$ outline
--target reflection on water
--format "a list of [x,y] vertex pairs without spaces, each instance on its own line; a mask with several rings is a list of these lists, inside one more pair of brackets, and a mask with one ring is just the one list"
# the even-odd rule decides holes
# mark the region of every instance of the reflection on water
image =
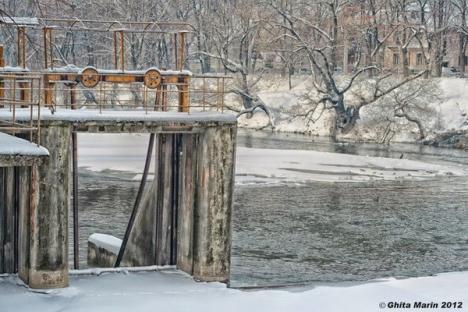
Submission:
[[[232,264],[231,277],[233,286],[273,285],[320,281],[364,280],[389,276],[417,276],[449,271],[468,270],[468,178],[438,178],[431,181],[407,181],[348,183],[311,183],[306,186],[242,186],[236,188],[234,204]],[[138,181],[132,181],[133,174],[111,171],[95,173],[81,168],[80,179],[80,248],[82,267],[86,261],[86,239],[92,232],[100,232],[123,237],[138,186]],[[240,145],[261,148],[309,149],[375,156],[400,157],[443,163],[468,164],[468,152],[423,147],[407,144],[384,147],[368,144],[333,144],[325,140],[307,136],[257,133],[241,133],[239,140]]]
[[336,143],[325,137],[319,137],[290,133],[278,133],[259,131],[239,130],[238,142],[239,146],[259,148],[286,149],[295,149],[310,150],[368,156],[395,158],[401,158],[425,161],[440,164],[452,164],[456,163],[461,164],[468,165],[468,152],[462,150],[443,148],[438,148],[416,144],[395,143],[390,145],[386,145],[370,143],[350,143],[344,142]]
[[[140,182],[132,180],[134,174],[115,171],[106,171],[97,173],[81,168],[79,175],[79,226],[80,268],[86,267],[87,261],[87,240],[90,235],[97,232],[112,235],[121,238],[123,238],[129,218],[131,213],[138,188]],[[73,235],[71,231],[69,234],[69,250],[70,268],[73,264]],[[72,229],[72,216],[70,212],[69,216],[70,230]]]

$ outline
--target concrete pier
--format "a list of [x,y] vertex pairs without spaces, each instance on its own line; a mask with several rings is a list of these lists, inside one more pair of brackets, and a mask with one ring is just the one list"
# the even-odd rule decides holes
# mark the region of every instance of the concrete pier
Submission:
[[[156,133],[155,161],[156,165],[155,179],[147,184],[129,240],[122,264],[131,266],[172,264],[199,280],[210,281],[225,281],[229,280],[231,239],[231,214],[234,177],[236,131],[236,119],[234,115],[213,113],[141,112],[108,112],[59,110],[55,114],[45,113],[41,116],[41,144],[50,151],[49,159],[29,173],[39,183],[31,186],[31,196],[36,204],[29,207],[23,206],[18,228],[30,233],[27,244],[19,240],[20,277],[33,288],[57,288],[68,286],[68,217],[71,201],[70,183],[71,179],[71,131],[101,133]],[[29,117],[19,111],[17,115],[18,120]],[[27,184],[26,172],[19,184]],[[12,259],[0,256],[0,261]],[[25,221],[28,214],[30,222]]]
[[[235,149],[236,131],[235,127],[225,126],[210,127],[196,134],[158,135],[156,153],[157,166],[155,178],[145,194],[123,259],[124,263],[141,266],[156,265],[174,265],[199,280],[208,281],[229,281],[231,241],[231,213],[234,178]],[[174,166],[174,152],[179,155]]]

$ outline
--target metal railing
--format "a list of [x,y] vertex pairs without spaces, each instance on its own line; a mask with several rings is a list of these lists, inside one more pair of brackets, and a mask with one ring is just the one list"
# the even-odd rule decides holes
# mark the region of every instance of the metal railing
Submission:
[[[0,131],[16,135],[22,135],[26,138],[39,144],[40,136],[40,125],[41,97],[42,80],[40,76],[31,74],[20,74],[10,73],[8,74],[0,73]],[[17,118],[17,111],[27,111],[28,118]]]
[[[196,111],[210,111],[225,112],[225,98],[226,82],[231,77],[221,76],[192,76],[188,82],[177,82],[163,83],[156,89],[150,89],[141,82],[119,83],[105,82],[103,76],[100,77],[101,82],[92,88],[86,88],[80,83],[73,81],[56,81],[47,87],[43,87],[42,93],[52,93],[51,103],[45,103],[44,106],[51,106],[53,111],[64,109],[90,109],[97,110],[101,113],[107,110],[130,110],[147,112],[152,111],[184,111],[188,113]],[[182,104],[180,98],[185,96],[189,98],[184,110],[180,109]],[[144,75],[134,75],[140,79]]]
[[[155,88],[149,88],[144,81],[144,73],[138,72],[128,72],[120,74],[99,74],[98,83],[93,87],[86,87],[81,83],[79,74],[71,73],[73,80],[68,80],[67,74],[61,73],[58,80],[51,80],[51,72],[30,72],[24,71],[12,72],[0,71],[0,131],[15,134],[26,133],[30,141],[39,142],[41,111],[41,106],[49,109],[53,112],[63,109],[86,109],[97,110],[99,114],[108,111],[139,111],[146,113],[153,111],[175,111],[188,113],[206,111],[224,112],[226,83],[230,77],[213,75],[191,75],[186,72],[182,76],[175,72],[165,73],[160,84]],[[17,118],[17,112],[21,112],[21,119]],[[26,110],[28,118],[24,118]],[[131,82],[121,82],[127,79]]]

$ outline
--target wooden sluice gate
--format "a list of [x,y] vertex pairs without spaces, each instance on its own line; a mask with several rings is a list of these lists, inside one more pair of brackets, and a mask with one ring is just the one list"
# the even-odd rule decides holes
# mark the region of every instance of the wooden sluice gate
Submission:
[[[69,273],[68,241],[70,241],[68,219],[70,213],[73,219],[74,268],[78,270],[78,238],[79,226],[78,203],[78,133],[148,133],[151,137],[145,169],[154,162],[155,178],[148,182],[144,173],[141,185],[125,237],[119,253],[117,266],[174,265],[201,281],[229,281],[231,237],[231,213],[234,182],[235,149],[237,123],[235,115],[223,114],[225,76],[193,75],[189,70],[184,70],[186,30],[173,32],[176,70],[161,70],[153,66],[145,70],[126,70],[122,35],[142,31],[129,28],[111,29],[107,24],[105,29],[113,35],[115,68],[109,70],[86,66],[80,68],[75,66],[53,67],[52,32],[57,32],[61,27],[50,27],[49,20],[47,25],[42,25],[44,66],[42,70],[29,70],[26,65],[26,52],[24,36],[29,26],[18,26],[18,67],[0,67],[0,135],[7,135],[15,140],[19,134],[30,141],[20,141],[43,152],[39,155],[8,155],[0,149],[0,273],[15,273],[32,288],[54,288],[67,286]],[[68,23],[68,32],[76,27],[76,21],[57,20],[57,23]],[[40,23],[31,20],[31,28],[36,29]],[[152,28],[156,23],[142,24],[147,29]],[[90,30],[105,32],[103,28]],[[212,78],[216,83],[206,84]]]
[[17,273],[27,284],[29,280],[30,255],[38,248],[38,227],[31,227],[31,224],[38,224],[37,208],[39,203],[39,169],[48,159],[48,150],[22,139],[0,132],[0,273]]

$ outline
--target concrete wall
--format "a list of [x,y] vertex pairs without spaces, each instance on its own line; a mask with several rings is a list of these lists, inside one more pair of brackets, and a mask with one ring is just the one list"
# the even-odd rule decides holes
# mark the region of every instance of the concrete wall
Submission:
[[[17,182],[30,197],[19,198],[15,220],[0,220],[0,224],[15,224],[16,228],[1,232],[0,241],[0,270],[13,273],[17,268],[20,276],[31,288],[58,288],[68,286],[68,214],[71,209],[71,131],[116,133],[123,132],[156,132],[156,178],[147,186],[125,254],[122,265],[176,264],[179,268],[201,280],[225,281],[229,279],[231,238],[231,213],[234,173],[236,129],[236,118],[223,115],[205,116],[199,119],[192,115],[184,114],[172,120],[164,115],[155,115],[154,120],[145,116],[145,121],[128,121],[99,118],[93,122],[85,119],[76,121],[68,115],[66,120],[57,120],[57,116],[49,116],[50,120],[43,120],[41,131],[41,144],[49,150],[50,156],[39,166],[34,165],[27,171],[19,172]],[[0,204],[1,211],[11,211],[9,199]],[[12,185],[4,187],[1,192],[11,192]],[[8,169],[0,171],[3,175],[10,175],[12,171]],[[16,236],[10,231],[19,231],[20,235]],[[12,213],[0,214],[11,218]],[[13,250],[18,250],[16,257]]]
[[231,241],[231,215],[234,178],[236,127],[223,127],[211,127],[197,134],[157,135],[156,144],[156,161],[157,165],[155,179],[147,188],[136,218],[123,259],[125,264],[135,266],[160,265],[175,265],[197,279],[207,281],[229,281]]
[[70,205],[70,176],[71,154],[70,144],[71,132],[71,125],[62,124],[41,128],[41,144],[49,150],[50,154],[48,161],[39,167],[37,172],[39,183],[38,194],[39,198],[37,208],[30,211],[31,227],[29,286],[33,288],[55,288],[68,286],[68,213]]

